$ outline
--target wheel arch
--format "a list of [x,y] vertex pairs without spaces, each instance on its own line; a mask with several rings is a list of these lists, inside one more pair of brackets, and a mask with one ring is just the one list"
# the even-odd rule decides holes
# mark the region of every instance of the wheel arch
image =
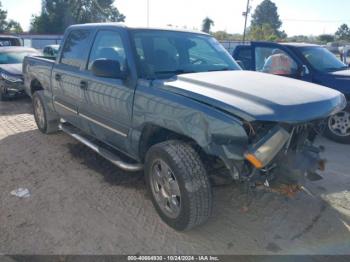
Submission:
[[30,83],[30,92],[32,96],[36,91],[39,91],[44,90],[43,86],[40,81],[36,78],[33,78]]
[[164,127],[157,125],[153,123],[148,123],[143,126],[141,133],[140,140],[138,147],[139,157],[143,161],[147,152],[149,148],[156,144],[169,140],[180,140],[188,143],[198,151],[202,154],[204,153],[201,146],[192,138],[186,135],[176,132]]
[[138,148],[138,157],[142,163],[143,162],[147,152],[153,145],[164,142],[168,140],[176,140],[185,141],[193,147],[199,155],[203,162],[209,165],[212,163],[219,161],[223,163],[228,169],[232,169],[231,161],[242,161],[244,158],[243,153],[247,142],[244,137],[239,136],[239,138],[235,141],[231,140],[231,137],[222,136],[214,134],[207,135],[205,140],[201,140],[202,135],[198,134],[197,137],[183,132],[175,131],[177,129],[170,130],[170,129],[154,123],[148,123],[143,126],[139,139]]

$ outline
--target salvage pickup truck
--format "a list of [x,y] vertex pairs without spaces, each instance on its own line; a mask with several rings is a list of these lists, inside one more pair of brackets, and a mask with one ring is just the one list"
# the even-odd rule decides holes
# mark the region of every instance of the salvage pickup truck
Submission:
[[246,70],[257,71],[294,78],[305,81],[314,83],[332,88],[341,92],[346,96],[348,103],[346,109],[328,118],[325,122],[325,127],[324,134],[329,138],[337,142],[350,144],[350,67],[342,62],[333,54],[325,48],[317,45],[301,43],[283,43],[261,42],[252,42],[242,45],[238,45],[233,52],[234,59]]
[[203,33],[156,29],[130,28],[116,23],[75,25],[66,30],[61,48],[55,61],[39,57],[27,57],[23,64],[26,90],[32,96],[35,120],[40,131],[47,134],[61,130],[78,140],[125,171],[144,171],[146,182],[156,211],[167,224],[177,230],[187,230],[206,221],[212,211],[212,175],[223,173],[228,179],[252,183],[262,182],[268,185],[274,177],[280,176],[279,168],[287,169],[303,176],[316,172],[321,161],[319,155],[320,149],[312,144],[318,130],[318,122],[343,109],[346,102],[343,94],[335,90],[309,83],[261,73],[242,71],[230,55],[212,36]]

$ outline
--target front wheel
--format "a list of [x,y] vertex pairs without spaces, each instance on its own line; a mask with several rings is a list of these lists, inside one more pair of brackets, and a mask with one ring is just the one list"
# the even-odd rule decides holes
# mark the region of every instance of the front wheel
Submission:
[[343,111],[341,111],[336,114],[329,117],[327,123],[328,121],[327,126],[325,132],[325,136],[334,141],[340,143],[346,144],[350,144],[350,109],[349,107]]
[[145,167],[146,182],[151,195],[152,202],[159,215],[165,223],[176,230],[182,231],[187,230],[204,223],[210,217],[212,206],[212,194],[209,179],[199,156],[191,146],[181,141],[173,141],[161,143],[151,147],[146,156]]

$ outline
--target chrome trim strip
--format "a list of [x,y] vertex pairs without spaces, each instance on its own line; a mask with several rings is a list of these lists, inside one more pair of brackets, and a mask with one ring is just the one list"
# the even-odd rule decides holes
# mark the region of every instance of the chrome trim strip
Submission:
[[124,137],[126,137],[129,135],[123,132],[108,126],[102,123],[87,116],[83,114],[79,113],[75,110],[68,107],[56,101],[54,101],[54,103],[67,110],[84,118],[90,121],[107,129]]
[[67,110],[68,111],[69,111],[75,114],[79,114],[78,113],[76,110],[72,109],[71,108],[64,105],[56,101],[54,101],[55,104]]
[[87,116],[83,114],[79,113],[80,116],[90,121],[107,129],[124,137],[125,137],[129,136],[127,134],[122,132],[118,130],[108,126],[102,123]]

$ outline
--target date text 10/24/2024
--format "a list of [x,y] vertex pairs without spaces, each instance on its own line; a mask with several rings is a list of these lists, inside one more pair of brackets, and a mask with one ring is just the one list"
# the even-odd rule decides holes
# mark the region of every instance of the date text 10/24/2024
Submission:
[[128,256],[127,259],[129,261],[220,261],[220,259],[216,256],[198,255],[200,256],[174,256],[170,255],[164,256],[160,255],[152,256],[147,255],[143,256]]

